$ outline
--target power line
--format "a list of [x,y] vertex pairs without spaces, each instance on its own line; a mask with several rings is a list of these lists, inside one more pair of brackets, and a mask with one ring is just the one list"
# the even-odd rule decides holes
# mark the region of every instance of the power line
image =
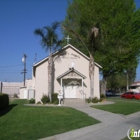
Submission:
[[0,69],[0,73],[5,72],[19,72],[20,74],[20,71],[1,71]]
[[[0,70],[7,70],[8,69],[9,71],[9,67],[17,67],[14,65],[12,66],[0,66]],[[30,66],[30,68],[34,65],[30,64],[26,64],[29,69]],[[19,65],[16,66],[21,66],[22,65],[23,67],[23,64]],[[12,69],[11,68],[11,70],[12,70]]]
[[0,66],[0,67],[4,67],[2,68],[7,67],[14,67],[24,65],[22,64],[17,64],[19,65],[14,65],[4,66]]
[[[0,71],[0,73],[17,73],[21,74],[21,72],[19,70],[18,72],[14,71]],[[32,71],[30,71],[27,73],[32,73]]]
[[0,72],[1,73],[21,73],[19,72]]
[[0,71],[21,71],[21,69],[0,69]]

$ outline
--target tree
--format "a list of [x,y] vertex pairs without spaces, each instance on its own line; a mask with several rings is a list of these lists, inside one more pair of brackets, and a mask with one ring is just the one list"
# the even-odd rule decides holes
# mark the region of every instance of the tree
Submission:
[[[83,41],[86,45],[88,49],[94,57],[96,62],[103,66],[102,72],[104,81],[108,77],[117,73],[121,75],[123,73],[128,70],[132,68],[137,68],[140,51],[140,43],[139,39],[140,35],[140,16],[139,18],[140,10],[135,10],[135,5],[133,0],[105,0],[107,1],[101,0],[83,0],[85,1],[77,0],[73,0],[69,5],[67,11],[67,15],[63,24],[68,27],[76,33]],[[89,31],[94,26],[99,29],[99,34],[96,39],[92,38],[92,40],[88,37]],[[72,43],[85,54],[90,55],[82,44],[73,39],[71,42]],[[64,34],[72,35],[70,31],[65,31]],[[91,45],[91,41],[95,42]]]
[[52,83],[53,77],[52,79],[53,75],[53,59],[52,52],[59,47],[62,41],[60,40],[59,39],[57,34],[56,31],[59,25],[59,22],[55,22],[50,26],[46,26],[40,29],[41,28],[35,29],[34,34],[41,37],[41,43],[42,47],[46,49],[47,52],[49,50],[50,55],[49,53],[48,64],[48,93],[50,100],[51,103],[52,101],[52,95],[53,87]]

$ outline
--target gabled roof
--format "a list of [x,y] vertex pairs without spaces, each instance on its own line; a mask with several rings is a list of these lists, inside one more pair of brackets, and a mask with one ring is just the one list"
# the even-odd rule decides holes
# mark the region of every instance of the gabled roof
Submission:
[[[53,52],[53,56],[60,52],[61,51],[69,47],[70,47],[74,50],[78,52],[80,54],[87,59],[90,60],[90,58],[80,51],[70,44],[67,44],[67,45],[60,50],[59,50],[54,53]],[[47,57],[41,60],[32,66],[35,67],[47,60],[49,57]],[[101,66],[95,62],[95,65],[100,68],[102,68],[102,66]]]
[[87,77],[85,76],[73,68],[70,68],[70,69],[61,75],[56,78],[58,79],[62,78],[72,72],[74,72],[84,79]]

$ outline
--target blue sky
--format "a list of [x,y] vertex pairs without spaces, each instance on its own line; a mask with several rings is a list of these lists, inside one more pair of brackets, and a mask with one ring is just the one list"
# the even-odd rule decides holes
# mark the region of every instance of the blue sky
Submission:
[[[27,74],[26,78],[28,79],[32,77],[32,65],[34,61],[35,57],[36,52],[37,54],[37,62],[48,55],[42,48],[40,44],[40,38],[35,36],[33,33],[36,28],[40,28],[49,25],[51,25],[52,22],[57,21],[63,21],[65,18],[67,6],[67,0],[0,0],[0,81],[17,82],[22,82],[23,80],[23,76],[21,73],[23,69],[22,57],[24,53],[27,55]],[[137,70],[137,76],[136,80],[140,80],[140,64]],[[135,0],[137,7],[140,7],[140,0]]]

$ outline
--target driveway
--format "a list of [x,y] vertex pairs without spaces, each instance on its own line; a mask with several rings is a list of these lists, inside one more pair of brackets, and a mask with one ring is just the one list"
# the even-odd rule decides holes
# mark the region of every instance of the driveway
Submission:
[[[120,114],[116,114],[101,110],[93,108],[90,107],[90,104],[86,104],[83,100],[78,99],[74,99],[70,100],[70,99],[65,101],[63,106],[66,106],[74,108],[78,110],[86,113],[90,116],[96,119],[101,121],[101,123],[94,125],[82,128],[64,133],[49,137],[41,139],[39,140],[120,140],[126,137],[128,129],[132,128],[137,129],[139,129],[140,127],[140,120],[139,122],[140,116],[140,112],[136,113],[126,116]],[[113,102],[105,102],[102,104],[110,104]]]

